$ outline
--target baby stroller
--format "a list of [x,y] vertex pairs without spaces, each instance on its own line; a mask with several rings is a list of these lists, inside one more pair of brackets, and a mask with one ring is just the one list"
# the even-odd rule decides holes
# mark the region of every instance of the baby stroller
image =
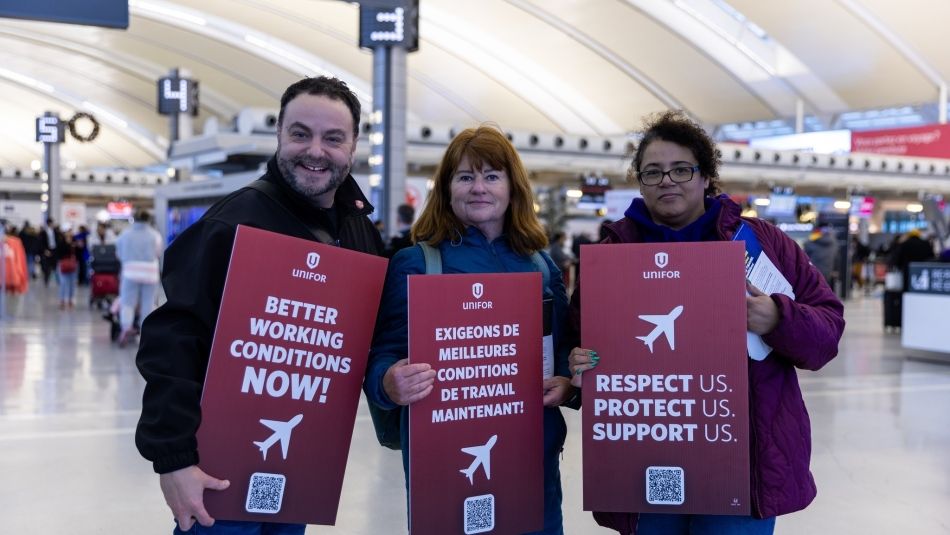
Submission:
[[90,281],[90,306],[96,306],[101,309],[108,309],[118,295],[120,264],[116,254],[115,245],[97,245],[92,247],[90,266],[93,272]]

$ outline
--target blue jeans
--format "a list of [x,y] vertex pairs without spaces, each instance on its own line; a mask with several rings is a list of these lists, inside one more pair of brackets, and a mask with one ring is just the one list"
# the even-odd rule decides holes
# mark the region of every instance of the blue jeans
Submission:
[[124,277],[120,279],[119,299],[120,303],[120,323],[122,331],[127,331],[132,327],[137,309],[139,316],[140,322],[144,320],[146,316],[154,310],[155,294],[157,284],[143,283],[130,280]]
[[704,515],[665,514],[640,513],[637,528],[637,535],[770,535],[774,532],[775,518],[757,519],[750,516]]
[[306,527],[304,524],[288,524],[217,520],[212,527],[205,527],[195,522],[192,528],[187,531],[181,531],[176,523],[173,533],[177,535],[290,535],[303,535]]
[[544,526],[541,531],[532,532],[525,535],[563,535],[562,494],[559,466],[559,461],[566,435],[566,424],[558,408],[546,408],[543,410],[544,416]]
[[74,271],[70,273],[63,273],[57,269],[59,288],[58,293],[60,302],[63,303],[72,300],[74,297],[77,279],[77,273]]

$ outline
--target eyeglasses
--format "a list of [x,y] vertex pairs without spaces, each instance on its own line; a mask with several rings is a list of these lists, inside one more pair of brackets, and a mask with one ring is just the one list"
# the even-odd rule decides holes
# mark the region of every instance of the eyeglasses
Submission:
[[637,178],[642,185],[652,186],[659,185],[662,181],[664,176],[669,176],[672,182],[677,183],[682,183],[689,182],[693,177],[695,172],[699,170],[700,166],[679,166],[666,171],[662,171],[658,169],[651,169],[637,173]]

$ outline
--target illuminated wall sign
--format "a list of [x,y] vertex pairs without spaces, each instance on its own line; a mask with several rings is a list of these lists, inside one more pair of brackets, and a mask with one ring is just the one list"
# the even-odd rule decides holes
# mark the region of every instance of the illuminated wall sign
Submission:
[[158,80],[158,114],[169,115],[181,113],[189,113],[194,116],[198,116],[199,104],[199,89],[197,81],[185,78],[176,78],[164,77]]
[[875,197],[855,195],[851,197],[850,215],[854,215],[863,218],[870,218],[873,214],[875,206]]
[[122,201],[116,201],[107,203],[107,211],[111,219],[122,219],[132,217],[133,207],[130,202]]
[[64,141],[65,127],[65,122],[54,116],[45,116],[36,118],[36,141],[46,143],[60,143]]
[[411,52],[418,49],[418,0],[395,0],[383,1],[362,1],[360,9],[360,46],[366,48],[374,48],[380,46],[401,47]]
[[827,130],[829,131],[810,132],[750,139],[749,146],[753,148],[761,148],[775,150],[789,150],[827,154],[843,154],[851,152],[852,135],[850,130]]

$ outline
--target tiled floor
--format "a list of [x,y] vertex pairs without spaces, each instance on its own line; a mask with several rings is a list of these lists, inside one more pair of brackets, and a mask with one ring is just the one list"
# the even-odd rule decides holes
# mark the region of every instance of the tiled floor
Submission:
[[[143,383],[133,364],[134,349],[119,349],[109,341],[108,324],[86,306],[65,313],[56,309],[55,289],[35,285],[25,298],[9,301],[0,329],[0,533],[55,534],[168,534],[172,523],[150,465],[139,456],[132,442]],[[900,533],[923,535],[950,533],[950,357],[943,363],[908,358],[896,334],[883,334],[880,297],[856,297],[845,306],[848,323],[839,357],[818,373],[799,373],[813,423],[813,468],[820,494],[807,510],[779,518],[776,530],[778,534],[820,534],[853,535]],[[399,454],[376,446],[365,407],[360,408],[336,527],[309,527],[307,534],[383,534],[404,532],[405,500]],[[566,534],[604,533],[581,508],[579,413],[567,410],[570,435],[562,463]]]

